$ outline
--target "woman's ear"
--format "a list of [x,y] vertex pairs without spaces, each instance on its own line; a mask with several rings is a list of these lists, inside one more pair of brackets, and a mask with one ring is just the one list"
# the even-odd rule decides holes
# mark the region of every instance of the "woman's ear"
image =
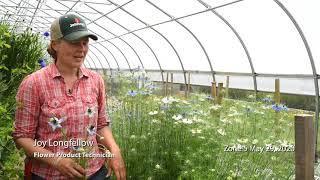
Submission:
[[57,52],[59,48],[60,42],[61,41],[55,40],[53,41],[51,41],[51,46],[53,50]]

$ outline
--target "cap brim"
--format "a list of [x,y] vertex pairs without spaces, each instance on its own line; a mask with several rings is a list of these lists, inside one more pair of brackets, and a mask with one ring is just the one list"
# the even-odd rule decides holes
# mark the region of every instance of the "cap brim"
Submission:
[[93,34],[88,32],[89,31],[76,31],[78,32],[74,32],[67,35],[63,37],[65,40],[70,41],[75,41],[80,39],[84,37],[89,37],[94,40],[96,40],[94,41],[98,40],[98,37],[97,36]]

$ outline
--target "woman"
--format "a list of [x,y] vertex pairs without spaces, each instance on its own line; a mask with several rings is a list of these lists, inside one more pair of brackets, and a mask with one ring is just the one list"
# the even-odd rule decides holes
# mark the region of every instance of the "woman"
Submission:
[[78,16],[72,14],[68,14],[55,19],[51,26],[51,42],[48,49],[49,54],[54,58],[54,63],[30,75],[24,79],[20,86],[16,97],[17,101],[17,106],[15,122],[15,128],[13,134],[17,147],[22,147],[31,161],[32,166],[31,170],[33,179],[71,179],[87,177],[92,180],[97,179],[105,179],[107,173],[104,165],[106,157],[105,152],[98,148],[98,144],[102,144],[109,149],[113,156],[110,160],[108,175],[111,175],[111,168],[118,180],[124,180],[126,175],[124,163],[121,155],[120,150],[113,137],[109,127],[109,122],[105,109],[105,89],[103,79],[96,73],[87,69],[82,66],[88,50],[88,46],[89,38],[97,41],[97,36],[88,32],[85,22]]

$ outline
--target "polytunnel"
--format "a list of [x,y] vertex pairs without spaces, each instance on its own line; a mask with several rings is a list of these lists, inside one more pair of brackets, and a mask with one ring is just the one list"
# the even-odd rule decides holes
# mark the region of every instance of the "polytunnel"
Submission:
[[[190,84],[195,87],[207,87],[208,93],[212,92],[211,87],[213,82],[219,83],[223,82],[228,88],[252,93],[256,102],[257,93],[275,93],[275,80],[280,80],[280,92],[291,97],[296,96],[312,99],[308,103],[308,113],[313,113],[312,128],[307,129],[305,133],[314,133],[310,141],[304,141],[313,144],[313,155],[318,153],[319,93],[320,49],[320,27],[317,23],[317,19],[320,15],[318,9],[320,2],[315,0],[296,1],[274,0],[218,0],[214,1],[204,0],[177,0],[171,1],[137,0],[0,0],[0,15],[1,23],[6,23],[11,31],[20,34],[27,30],[40,35],[45,46],[50,43],[49,33],[51,24],[56,18],[65,14],[74,14],[85,20],[89,32],[93,33],[99,37],[97,41],[90,40],[88,53],[84,62],[84,67],[112,77],[118,73],[130,73],[142,70],[146,72],[150,81],[165,86],[171,81],[183,91],[190,88]],[[242,176],[245,180],[253,177],[245,177],[241,170],[227,169],[231,171],[209,176],[194,176],[187,174],[193,167],[187,166],[179,166],[182,174],[173,177],[197,179],[230,179]],[[161,162],[152,164],[155,168],[154,172],[143,177],[153,179],[153,175],[166,179],[164,174],[173,172],[163,170],[170,165]],[[227,126],[226,119],[234,116],[219,114],[220,120],[225,124],[221,127],[217,126],[211,130],[223,136]],[[270,177],[283,178],[272,174],[266,175],[270,170],[254,168],[257,177],[272,178]],[[293,168],[292,172],[285,176],[293,178],[301,175]],[[127,179],[139,179],[139,175],[131,175],[127,172]],[[207,172],[215,173],[216,169],[208,164]],[[224,162],[217,159],[216,163],[227,166]],[[233,161],[241,167],[244,161]],[[317,177],[318,166],[313,164],[315,171]],[[271,120],[273,116],[260,114]],[[283,130],[292,132],[297,129],[292,128]],[[291,107],[305,109],[303,105]],[[241,141],[249,139],[241,135]],[[279,118],[280,122],[290,115]],[[296,138],[296,153],[301,150],[297,146]],[[129,139],[136,135],[128,133]],[[50,59],[49,55],[45,53],[44,58]],[[253,140],[264,141],[254,136]],[[281,142],[291,142],[282,138]],[[238,138],[233,144],[240,143]],[[273,144],[272,140],[264,144]],[[214,113],[212,107],[208,112]],[[252,117],[246,112],[247,118]],[[270,157],[276,157],[271,152]],[[292,160],[292,166],[297,165]],[[280,113],[276,112],[276,119]],[[195,128],[190,131],[195,132]]]

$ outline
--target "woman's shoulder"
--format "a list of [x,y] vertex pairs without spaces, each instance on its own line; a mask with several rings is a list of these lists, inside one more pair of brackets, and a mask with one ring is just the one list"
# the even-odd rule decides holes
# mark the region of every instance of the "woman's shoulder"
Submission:
[[48,73],[49,67],[47,67],[49,66],[45,67],[34,72],[30,74],[25,77],[24,78],[22,82],[32,82],[34,83],[39,81],[40,80],[46,78],[44,77],[48,77]]
[[101,79],[102,77],[100,73],[94,70],[89,69],[85,67],[81,67],[81,70],[83,74],[88,76],[89,77],[96,79]]

